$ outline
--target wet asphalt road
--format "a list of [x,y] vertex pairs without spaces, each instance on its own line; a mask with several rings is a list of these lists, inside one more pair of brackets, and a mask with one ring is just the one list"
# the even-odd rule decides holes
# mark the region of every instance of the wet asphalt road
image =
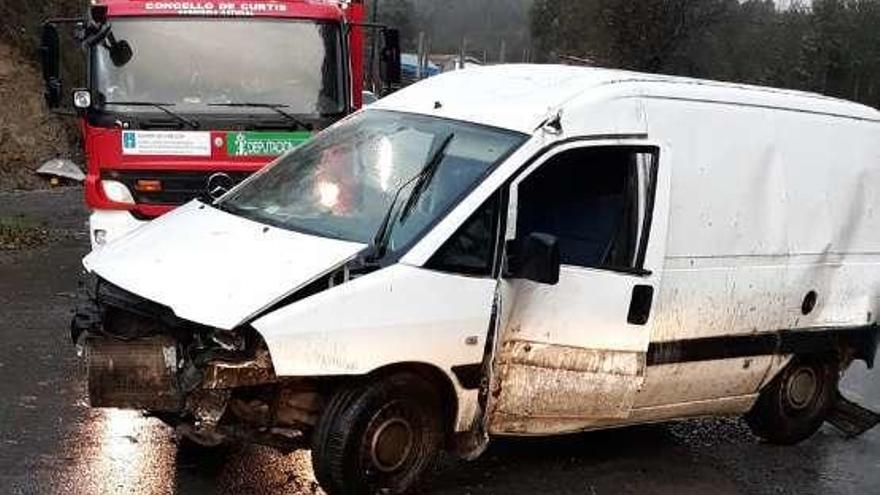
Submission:
[[[81,258],[87,249],[80,190],[32,193],[0,193],[0,217],[23,216],[52,230],[55,240],[44,248],[0,254],[0,493],[27,494],[284,494],[317,493],[307,451],[284,457],[266,448],[245,447],[214,454],[201,454],[179,449],[170,431],[159,422],[130,412],[88,409],[85,392],[67,330]],[[538,440],[505,440],[495,442],[485,456],[473,463],[446,461],[430,485],[432,494],[673,494],[880,494],[880,428],[849,442],[827,425],[810,441],[795,447],[772,447],[755,440],[739,420],[702,420]],[[880,372],[868,372],[859,362],[844,380],[845,394],[880,411]]]

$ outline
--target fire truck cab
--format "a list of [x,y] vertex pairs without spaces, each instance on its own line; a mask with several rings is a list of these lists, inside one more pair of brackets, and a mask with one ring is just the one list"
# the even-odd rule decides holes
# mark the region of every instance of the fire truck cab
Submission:
[[[276,157],[297,146],[322,129],[361,107],[364,84],[364,0],[208,1],[163,1],[95,0],[84,19],[57,19],[45,23],[42,45],[47,104],[54,109],[61,105],[63,90],[59,25],[70,24],[85,55],[86,87],[73,90],[73,102],[82,132],[86,163],[85,197],[92,212],[89,229],[93,247],[98,247],[198,196],[218,197]],[[399,78],[399,39],[396,31],[382,28],[381,60],[370,58],[387,81]]]

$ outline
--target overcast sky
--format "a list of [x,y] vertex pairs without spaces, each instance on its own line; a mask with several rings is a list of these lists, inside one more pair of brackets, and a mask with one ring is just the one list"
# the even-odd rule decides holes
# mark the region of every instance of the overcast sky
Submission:
[[807,4],[807,5],[811,3],[811,0],[775,0],[777,4],[778,5],[782,7],[786,7],[792,3],[799,2],[803,4]]

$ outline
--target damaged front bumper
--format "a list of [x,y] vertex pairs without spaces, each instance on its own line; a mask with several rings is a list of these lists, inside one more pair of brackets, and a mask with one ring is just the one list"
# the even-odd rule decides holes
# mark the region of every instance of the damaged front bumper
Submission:
[[160,412],[178,412],[183,408],[184,402],[177,378],[178,374],[178,354],[176,341],[168,336],[157,336],[128,341],[119,340],[86,333],[82,346],[87,377],[90,406],[95,407],[138,409]]
[[275,374],[270,355],[260,336],[251,327],[230,331],[210,328],[177,318],[170,309],[130,293],[91,276],[83,285],[83,293],[71,326],[71,334],[78,347],[87,373],[89,400],[92,407],[142,410],[177,428],[179,432],[199,443],[213,445],[228,440],[249,441],[273,446],[286,451],[301,448],[323,405],[323,394],[319,383],[308,380],[279,380]]

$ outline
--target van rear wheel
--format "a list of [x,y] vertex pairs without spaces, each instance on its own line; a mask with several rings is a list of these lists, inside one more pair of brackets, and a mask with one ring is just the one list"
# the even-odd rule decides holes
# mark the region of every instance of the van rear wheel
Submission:
[[793,445],[809,438],[820,428],[834,404],[839,378],[838,368],[832,360],[815,357],[795,357],[789,365],[761,393],[757,402],[745,418],[753,433],[771,443],[782,445]]
[[431,385],[417,375],[409,373],[399,373],[363,385],[344,389],[332,399],[321,419],[313,437],[312,458],[316,478],[328,495],[385,493],[398,494],[410,492],[434,465],[444,441],[444,425],[439,395]]

